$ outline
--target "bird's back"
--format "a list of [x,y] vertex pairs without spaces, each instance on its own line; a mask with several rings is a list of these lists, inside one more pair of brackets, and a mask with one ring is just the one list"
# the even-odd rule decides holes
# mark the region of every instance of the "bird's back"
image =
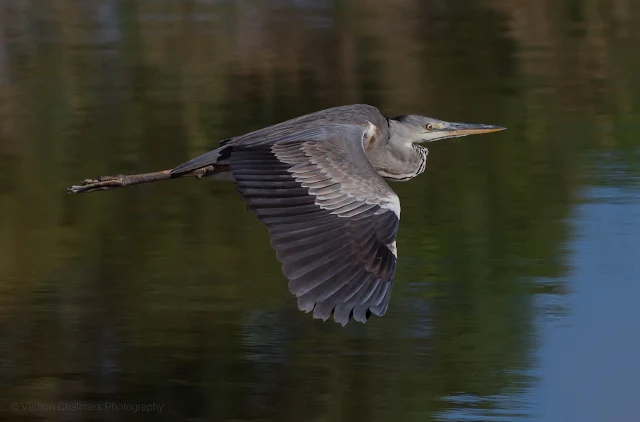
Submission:
[[[376,107],[364,104],[355,104],[331,108],[308,114],[251,132],[221,141],[220,147],[186,162],[173,169],[172,174],[184,173],[211,165],[220,164],[227,161],[229,153],[237,147],[257,147],[271,145],[298,134],[321,131],[325,128],[335,128],[343,124],[351,128],[360,127],[365,131],[372,129],[371,124],[375,126],[375,132],[358,139],[365,142],[364,147],[367,158],[372,149],[380,149],[389,138],[389,126],[387,120]],[[347,136],[349,129],[345,127],[343,140],[347,142],[354,141],[351,137]],[[355,165],[370,165],[363,162],[358,163],[354,162]],[[361,159],[356,156],[351,159]]]
[[265,128],[226,140],[220,145],[231,145],[235,144],[256,142],[266,138],[279,137],[303,130],[317,128],[330,125],[355,125],[367,128],[371,124],[376,126],[380,132],[379,137],[385,139],[388,135],[388,125],[387,120],[376,107],[364,104],[355,104],[335,107],[323,110],[305,115]]

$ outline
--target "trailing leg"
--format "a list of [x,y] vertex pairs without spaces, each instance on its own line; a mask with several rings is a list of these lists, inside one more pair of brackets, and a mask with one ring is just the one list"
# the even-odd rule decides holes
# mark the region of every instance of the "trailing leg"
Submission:
[[86,179],[82,181],[80,185],[74,185],[67,189],[69,194],[83,193],[102,190],[108,190],[137,184],[148,183],[163,180],[173,179],[187,177],[195,177],[200,178],[210,173],[214,173],[214,167],[210,165],[205,167],[182,173],[171,173],[173,170],[165,170],[156,172],[130,175],[101,176],[96,179]]

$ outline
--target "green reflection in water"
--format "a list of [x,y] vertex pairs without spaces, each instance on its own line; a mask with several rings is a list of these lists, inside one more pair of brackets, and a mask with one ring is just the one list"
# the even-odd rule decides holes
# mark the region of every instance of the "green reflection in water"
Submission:
[[[640,63],[634,47],[640,40],[640,15],[635,5],[619,0],[604,15],[587,0],[513,5],[509,2],[355,1],[346,3],[242,2],[161,2],[97,0],[34,5],[10,0],[0,10],[0,298],[0,381],[7,390],[0,402],[4,410],[10,402],[103,401],[165,403],[162,417],[227,420],[429,420],[456,411],[471,418],[518,417],[527,413],[517,402],[535,380],[529,374],[537,344],[534,297],[539,294],[563,295],[572,208],[583,185],[603,183],[605,177],[592,163],[604,159],[621,169],[621,183],[638,170]],[[392,185],[402,199],[403,215],[398,242],[401,260],[388,314],[365,325],[321,323],[297,311],[264,230],[244,207],[230,184],[185,180],[69,198],[63,188],[90,175],[150,171],[170,167],[217,145],[215,141],[324,107],[357,102],[373,103],[391,115],[415,111],[448,120],[495,123],[510,128],[505,133],[432,145],[427,174],[409,183]],[[141,414],[100,413],[86,418],[140,418]],[[32,411],[10,413],[19,419],[44,417]],[[65,415],[46,413],[54,421]]]

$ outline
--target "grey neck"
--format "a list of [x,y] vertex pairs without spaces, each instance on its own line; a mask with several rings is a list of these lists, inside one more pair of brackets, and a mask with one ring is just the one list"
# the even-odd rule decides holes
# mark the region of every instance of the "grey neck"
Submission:
[[388,119],[389,125],[389,136],[387,142],[380,142],[377,147],[367,152],[367,156],[380,175],[386,179],[396,181],[407,181],[420,174],[425,171],[428,149],[408,141],[407,137],[403,137],[402,125],[395,125],[394,119]]

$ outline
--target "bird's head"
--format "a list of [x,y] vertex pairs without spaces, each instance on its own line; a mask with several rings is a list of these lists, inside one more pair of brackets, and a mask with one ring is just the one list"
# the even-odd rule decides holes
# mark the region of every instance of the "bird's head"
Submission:
[[444,139],[486,133],[504,130],[504,127],[482,124],[473,124],[442,121],[434,118],[417,115],[403,115],[395,117],[389,119],[391,132],[392,136],[400,138],[412,143],[420,143],[437,141]]

